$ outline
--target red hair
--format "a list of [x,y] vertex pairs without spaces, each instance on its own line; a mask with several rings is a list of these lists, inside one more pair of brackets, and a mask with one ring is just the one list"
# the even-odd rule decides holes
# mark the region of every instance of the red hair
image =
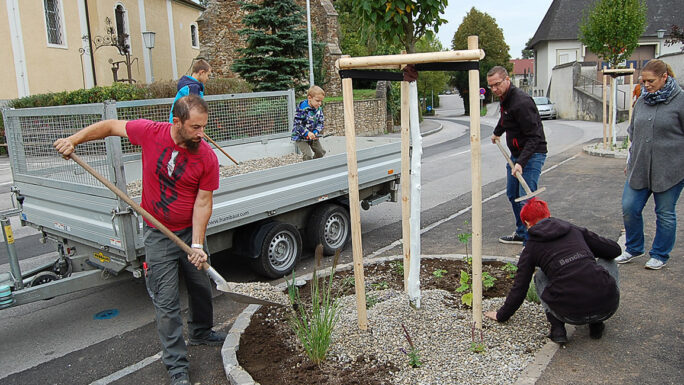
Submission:
[[547,203],[541,200],[535,198],[531,198],[523,207],[521,210],[520,215],[521,220],[528,223],[532,226],[542,219],[550,217],[550,212]]

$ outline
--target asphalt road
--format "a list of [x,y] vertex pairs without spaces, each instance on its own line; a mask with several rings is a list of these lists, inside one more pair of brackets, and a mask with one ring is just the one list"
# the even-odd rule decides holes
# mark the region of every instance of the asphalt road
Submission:
[[[0,384],[64,384],[115,383],[120,384],[167,383],[166,373],[158,358],[159,346],[153,323],[154,314],[142,281],[131,279],[116,284],[0,311],[0,322],[3,326],[0,331]],[[461,98],[457,96],[442,96],[442,106],[435,121],[442,125],[442,130],[424,138],[422,205],[422,227],[447,218],[469,204],[470,178],[470,159],[468,130],[468,118],[462,116]],[[399,203],[385,203],[381,207],[362,212],[363,249],[366,256],[384,253],[397,254],[399,249],[390,247],[401,235]],[[565,151],[601,134],[600,124],[582,122],[544,121],[549,144],[549,157],[567,158]],[[497,147],[488,142],[495,119],[482,118],[482,143],[483,197],[491,196],[504,188],[505,162]],[[200,347],[190,349],[193,382],[216,384],[223,371],[220,360],[220,349]],[[229,280],[246,281],[259,279],[241,262],[225,254],[212,256],[215,267]],[[227,328],[242,307],[218,295],[215,299],[215,322],[221,328]],[[18,251],[26,263],[46,256],[36,249],[33,236],[27,228],[24,233],[16,232],[19,239],[27,238]],[[445,239],[424,243],[426,248],[438,250]],[[297,269],[304,274],[310,267],[311,260],[304,259]],[[107,310],[118,315],[108,319],[96,319],[99,313]],[[512,225],[505,230],[507,220],[499,220],[502,231],[513,231]],[[351,260],[350,247],[343,254],[343,262]],[[499,255],[516,253],[506,248]],[[452,223],[463,224],[462,218],[455,218]],[[6,271],[6,265],[1,265],[0,271]]]

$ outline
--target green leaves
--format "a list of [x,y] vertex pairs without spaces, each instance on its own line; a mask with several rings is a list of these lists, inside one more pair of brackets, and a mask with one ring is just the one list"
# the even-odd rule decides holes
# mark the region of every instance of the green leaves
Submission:
[[600,0],[591,8],[586,10],[580,27],[579,40],[591,51],[604,60],[610,63],[611,68],[615,68],[619,63],[629,58],[638,45],[639,38],[644,33],[646,26],[646,5],[644,0]]

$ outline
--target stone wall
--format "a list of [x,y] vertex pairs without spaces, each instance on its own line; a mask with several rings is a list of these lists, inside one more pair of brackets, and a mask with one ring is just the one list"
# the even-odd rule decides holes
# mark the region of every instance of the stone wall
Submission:
[[[386,111],[386,99],[379,98],[354,101],[355,128],[357,136],[370,136],[385,133],[387,116]],[[331,134],[342,137],[345,133],[344,122],[344,114],[343,101],[337,102],[328,102],[324,105],[325,127],[325,134]]]
[[[230,70],[235,58],[240,57],[236,49],[244,47],[244,39],[236,32],[243,28],[242,19],[246,13],[240,9],[238,0],[209,0],[206,10],[198,20],[199,35],[201,48],[200,57],[207,59],[212,66],[213,71],[219,76],[229,78],[238,76]],[[339,25],[337,19],[338,15],[330,0],[311,0],[310,4],[311,8],[311,22],[318,41],[326,43],[324,63],[326,70],[326,79],[323,86],[327,96],[338,96],[341,92],[341,81],[335,69],[335,61],[342,55],[339,45]],[[305,9],[307,0],[294,0]]]

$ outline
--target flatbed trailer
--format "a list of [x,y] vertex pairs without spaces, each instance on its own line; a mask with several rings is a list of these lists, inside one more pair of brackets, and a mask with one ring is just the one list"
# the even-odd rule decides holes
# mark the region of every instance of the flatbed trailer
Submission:
[[[19,206],[22,225],[36,228],[44,239],[55,241],[59,257],[55,262],[26,272],[11,271],[12,306],[23,304],[105,284],[117,279],[141,278],[144,258],[143,221],[129,206],[73,161],[62,159],[52,147],[53,142],[99,120],[144,118],[161,121],[166,120],[172,99],[152,100],[24,109],[4,109],[3,113],[13,175],[13,189]],[[269,278],[281,277],[292,271],[302,254],[303,248],[323,244],[326,255],[344,246],[350,238],[347,161],[343,137],[327,137],[323,142],[329,153],[323,158],[222,178],[213,198],[213,212],[207,228],[207,246],[210,254],[239,255],[246,257],[257,272]],[[294,110],[294,92],[274,92],[207,96],[211,116],[206,131],[222,148],[239,161],[282,156],[295,152],[296,148],[289,138]],[[366,209],[386,201],[396,202],[401,160],[399,139],[371,137],[358,137],[358,175],[361,204]],[[123,138],[111,137],[79,145],[78,155],[124,192],[130,182],[141,179],[140,149]],[[215,150],[222,166],[233,164],[219,150]],[[138,203],[140,197],[131,196]]]

